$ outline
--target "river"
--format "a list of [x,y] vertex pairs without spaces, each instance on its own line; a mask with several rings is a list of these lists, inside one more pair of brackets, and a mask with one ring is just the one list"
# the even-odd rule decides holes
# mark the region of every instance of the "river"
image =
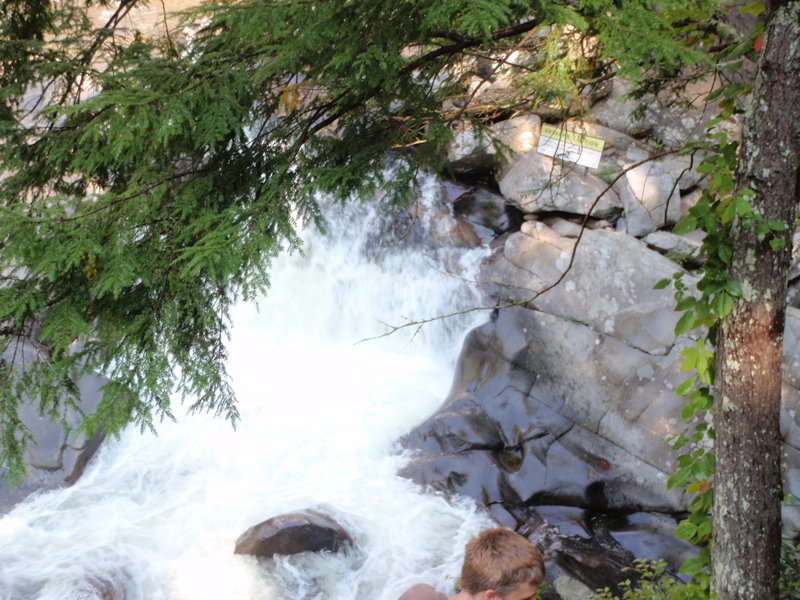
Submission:
[[[386,332],[385,323],[398,324],[479,305],[481,299],[468,283],[446,274],[455,267],[467,278],[473,277],[485,250],[448,250],[400,240],[377,204],[343,206],[332,203],[327,235],[310,228],[303,232],[304,252],[279,256],[272,267],[272,285],[266,297],[234,308],[228,365],[242,418],[235,432],[227,421],[206,415],[179,416],[178,422],[159,423],[156,434],[128,429],[119,440],[109,440],[76,485],[30,498],[0,519],[0,600],[72,600],[98,598],[91,585],[113,587],[115,600],[395,600],[406,587],[421,580],[447,590],[457,577],[464,542],[490,521],[470,500],[448,500],[425,492],[395,474],[406,458],[396,451],[394,440],[433,412],[445,399],[463,335],[487,315],[479,312],[357,343]],[[251,525],[276,515],[314,506],[333,516],[352,534],[356,547],[345,555],[304,554],[272,561],[233,555],[236,538]],[[421,202],[433,202],[436,186],[427,179]]]

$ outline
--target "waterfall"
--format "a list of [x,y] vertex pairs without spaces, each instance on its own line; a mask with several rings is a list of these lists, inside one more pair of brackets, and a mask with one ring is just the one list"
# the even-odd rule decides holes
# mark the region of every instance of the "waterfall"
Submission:
[[[228,422],[205,415],[179,416],[178,421],[158,424],[157,435],[131,428],[118,440],[108,440],[75,486],[32,496],[0,519],[0,600],[61,600],[99,598],[91,586],[112,585],[115,600],[395,600],[406,587],[422,580],[451,593],[466,539],[491,522],[470,500],[450,500],[425,492],[395,474],[405,459],[394,447],[395,439],[431,414],[445,399],[463,334],[487,315],[478,312],[369,340],[386,332],[386,327],[480,305],[481,298],[465,280],[447,275],[457,269],[466,279],[474,278],[484,251],[443,249],[396,234],[407,225],[388,217],[380,204],[329,204],[327,234],[309,228],[303,232],[304,252],[278,257],[272,268],[272,286],[264,299],[235,307],[232,317],[229,367],[242,418],[235,432]],[[274,515],[315,507],[335,517],[355,539],[353,551],[339,555],[309,553],[272,560],[233,555],[234,542],[245,529]],[[437,183],[425,178],[420,203],[435,203]]]

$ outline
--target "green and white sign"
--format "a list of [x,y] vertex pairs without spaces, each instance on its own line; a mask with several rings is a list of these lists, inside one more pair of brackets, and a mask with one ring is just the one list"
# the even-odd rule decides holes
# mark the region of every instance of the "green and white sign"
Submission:
[[604,144],[604,140],[551,125],[543,124],[541,130],[537,151],[548,156],[576,163],[580,165],[596,169],[599,165]]

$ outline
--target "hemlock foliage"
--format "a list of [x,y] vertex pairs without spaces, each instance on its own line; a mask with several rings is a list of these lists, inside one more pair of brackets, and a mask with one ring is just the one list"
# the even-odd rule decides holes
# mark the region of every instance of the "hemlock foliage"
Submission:
[[[556,113],[580,114],[582,99],[614,73],[658,86],[709,60],[704,48],[718,41],[713,1],[511,0],[246,0],[205,5],[164,23],[166,34],[155,38],[121,27],[138,0],[101,3],[112,16],[100,26],[91,22],[84,4],[38,0],[7,0],[0,9],[0,348],[3,354],[0,396],[0,461],[15,477],[23,473],[22,453],[29,436],[17,414],[24,397],[37,399],[42,414],[58,420],[77,399],[76,380],[83,372],[99,371],[109,379],[96,414],[85,415],[84,429],[116,432],[131,422],[146,427],[169,413],[169,397],[184,396],[192,409],[213,410],[236,421],[235,401],[225,370],[228,312],[233,303],[268,288],[270,260],[283,250],[298,248],[297,225],[309,221],[322,225],[315,197],[322,192],[342,199],[367,196],[380,186],[393,204],[407,200],[418,168],[440,169],[454,123],[471,122],[474,127],[547,103]],[[478,104],[468,85],[480,76],[488,77],[501,67],[516,81],[517,93],[489,106]],[[21,370],[11,363],[26,339],[35,342],[38,359]],[[389,154],[401,165],[389,182],[381,178]],[[591,40],[592,52],[576,52],[573,40]]]

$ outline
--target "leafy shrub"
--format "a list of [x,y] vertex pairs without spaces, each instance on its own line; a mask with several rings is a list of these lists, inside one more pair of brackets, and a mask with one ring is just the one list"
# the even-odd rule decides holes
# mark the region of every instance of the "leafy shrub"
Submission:
[[707,597],[702,587],[696,584],[684,582],[666,573],[666,562],[662,559],[651,561],[644,559],[635,559],[633,567],[629,570],[636,574],[633,578],[623,581],[619,586],[621,595],[616,595],[608,588],[600,589],[592,596],[592,600],[705,600]]

